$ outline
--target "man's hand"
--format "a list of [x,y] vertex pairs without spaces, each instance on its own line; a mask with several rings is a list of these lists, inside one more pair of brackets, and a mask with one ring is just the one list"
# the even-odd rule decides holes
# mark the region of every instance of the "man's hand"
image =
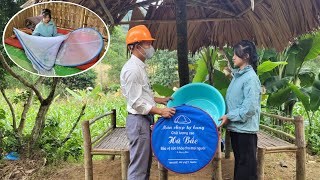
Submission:
[[155,102],[159,104],[167,105],[167,104],[169,100],[173,100],[173,98],[171,97],[167,97],[163,98],[154,98]]
[[176,110],[173,108],[162,108],[160,112],[160,114],[161,116],[166,118],[170,118],[175,114]]
[[219,120],[220,121],[222,121],[220,125],[217,127],[219,128],[226,124],[228,124],[228,120],[229,122],[227,115],[222,116]]

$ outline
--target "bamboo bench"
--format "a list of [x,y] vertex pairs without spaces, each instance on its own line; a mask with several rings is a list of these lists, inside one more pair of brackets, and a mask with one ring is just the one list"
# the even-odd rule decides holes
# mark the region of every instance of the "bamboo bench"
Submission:
[[[84,142],[84,156],[85,178],[87,180],[93,180],[93,170],[92,155],[112,155],[114,158],[114,155],[121,155],[121,166],[122,178],[123,180],[127,179],[127,171],[129,163],[129,143],[126,136],[125,127],[117,127],[116,122],[116,110],[113,109],[112,112],[109,112],[97,117],[87,121],[83,121],[82,126]],[[111,126],[104,131],[98,136],[91,140],[90,125],[94,124],[97,121],[107,116],[111,116]]]
[[[258,149],[257,153],[258,169],[258,180],[264,180],[264,170],[265,154],[275,153],[290,152],[296,152],[296,180],[306,180],[305,172],[306,152],[306,147],[304,135],[304,130],[303,117],[299,116],[293,118],[289,118],[271,114],[263,113],[263,111],[260,115],[275,119],[272,121],[276,121],[278,125],[282,126],[284,122],[294,123],[295,127],[295,136],[294,136],[283,131],[278,130],[270,127],[266,125],[260,124],[260,131],[258,134]],[[226,132],[226,145],[225,158],[230,158],[231,146],[230,136],[229,132]]]

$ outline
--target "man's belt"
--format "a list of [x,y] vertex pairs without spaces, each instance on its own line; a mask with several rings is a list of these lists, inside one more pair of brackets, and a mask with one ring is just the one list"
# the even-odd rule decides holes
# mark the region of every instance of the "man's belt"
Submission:
[[140,115],[148,119],[149,120],[151,125],[155,124],[154,123],[154,115],[152,114],[143,115],[139,114],[133,114],[129,112],[127,113],[130,115]]

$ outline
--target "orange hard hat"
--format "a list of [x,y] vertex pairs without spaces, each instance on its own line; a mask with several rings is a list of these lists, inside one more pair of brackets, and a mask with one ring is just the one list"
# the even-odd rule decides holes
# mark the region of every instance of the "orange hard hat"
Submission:
[[138,25],[136,26],[135,26],[130,29],[129,30],[126,37],[126,45],[132,44],[138,42],[151,40],[152,41],[156,39],[152,38],[151,34],[147,27],[144,25]]

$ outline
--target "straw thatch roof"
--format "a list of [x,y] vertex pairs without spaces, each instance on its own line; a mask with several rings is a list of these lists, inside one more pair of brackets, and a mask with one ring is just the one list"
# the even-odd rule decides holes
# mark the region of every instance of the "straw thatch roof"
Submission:
[[[188,49],[193,52],[204,46],[213,46],[222,47],[225,45],[233,45],[243,39],[254,40],[259,47],[274,48],[279,51],[283,50],[293,38],[311,31],[320,26],[320,0],[255,0],[254,11],[252,9],[250,0],[187,0],[188,38]],[[150,6],[143,21],[132,21],[131,26],[137,24],[144,24],[148,25],[156,39],[155,46],[160,49],[167,49],[172,50],[177,48],[177,42],[175,12],[175,0],[164,0],[160,6]],[[141,19],[141,13],[134,12],[138,17],[133,16],[133,20]]]
[[[192,52],[198,51],[201,47],[212,46],[222,47],[227,44],[231,46],[243,39],[253,40],[259,47],[274,48],[279,51],[287,47],[290,40],[300,35],[311,31],[319,27],[320,23],[320,0],[220,0],[187,0],[188,38],[188,49]],[[64,0],[85,6],[97,13],[107,24],[130,24],[130,26],[141,24],[146,24],[150,28],[153,35],[157,40],[155,43],[155,48],[172,50],[177,49],[177,42],[175,13],[175,0],[144,0],[142,1],[132,0]],[[135,9],[132,14],[132,18],[130,22],[120,22],[131,9]],[[34,3],[46,1],[48,0],[29,0],[24,7]],[[141,12],[138,7],[142,6],[146,9],[147,14]],[[252,2],[254,2],[254,10],[252,10]]]

